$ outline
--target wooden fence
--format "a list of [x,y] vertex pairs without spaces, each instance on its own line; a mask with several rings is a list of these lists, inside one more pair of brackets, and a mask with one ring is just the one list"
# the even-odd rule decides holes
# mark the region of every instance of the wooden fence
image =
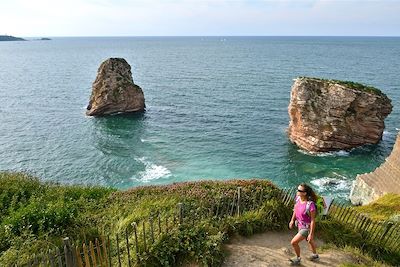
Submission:
[[[360,234],[365,242],[365,243],[376,244],[383,248],[385,248],[396,253],[400,253],[400,222],[394,222],[389,220],[385,221],[373,221],[367,216],[353,209],[349,203],[345,202],[338,203],[333,201],[328,212],[327,216],[322,219],[338,221],[346,227]],[[284,189],[282,201],[287,205],[293,205],[296,193],[296,189]]]
[[[174,212],[170,213],[154,212],[146,219],[139,222],[134,222],[121,233],[111,236],[102,236],[92,241],[74,246],[68,238],[63,239],[64,245],[62,250],[57,249],[40,255],[34,255],[33,259],[26,264],[15,264],[15,266],[64,266],[69,267],[76,266],[80,267],[105,266],[135,266],[141,263],[141,255],[149,252],[149,248],[164,235],[179,228],[182,224],[194,225],[198,221],[205,219],[219,220],[229,216],[239,216],[246,211],[259,209],[271,196],[260,189],[248,196],[244,195],[240,187],[229,197],[219,197],[206,206],[196,206],[192,203],[178,203]],[[352,209],[345,203],[332,204],[325,219],[340,221],[363,235],[364,238],[370,242],[376,242],[395,252],[400,250],[400,228],[399,223],[385,222],[375,222]],[[296,193],[296,189],[283,189],[279,196],[283,204],[289,206],[293,206]]]

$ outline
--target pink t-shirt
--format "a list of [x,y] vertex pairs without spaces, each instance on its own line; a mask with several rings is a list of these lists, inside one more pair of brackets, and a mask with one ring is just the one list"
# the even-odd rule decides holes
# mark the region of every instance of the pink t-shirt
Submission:
[[[298,222],[298,228],[301,229],[306,229],[310,228],[311,218],[306,212],[307,201],[306,200],[303,204],[300,199],[297,199],[294,208],[296,219]],[[316,211],[316,206],[314,202],[312,200],[310,205],[309,212]]]

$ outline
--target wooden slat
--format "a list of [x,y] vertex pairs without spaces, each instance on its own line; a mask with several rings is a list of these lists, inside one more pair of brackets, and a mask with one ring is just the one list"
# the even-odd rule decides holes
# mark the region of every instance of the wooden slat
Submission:
[[105,266],[104,265],[101,251],[100,244],[98,238],[95,238],[95,247],[96,245],[95,251],[97,255],[97,257],[99,261],[101,267]]
[[104,235],[102,235],[100,241],[101,239],[101,247],[103,251],[102,256],[103,254],[103,258],[104,266],[109,266],[108,259],[107,247],[108,247],[107,241]]
[[77,267],[83,267],[83,264],[81,256],[80,248],[77,246],[75,246],[75,251],[77,262]]
[[93,266],[97,266],[97,260],[96,258],[94,246],[92,241],[90,241],[89,244],[90,251],[90,255],[92,260]]
[[119,244],[119,236],[120,235],[116,234],[116,243],[117,247],[118,263],[119,265],[117,266],[121,267],[121,258]]
[[53,251],[49,249],[48,252],[49,261],[49,265],[52,267],[55,267],[55,256]]
[[131,263],[130,248],[129,239],[128,228],[126,228],[125,231],[125,237],[127,250],[128,266],[131,267]]
[[108,246],[107,247],[108,253],[108,257],[109,267],[113,266],[112,265],[111,254],[112,250],[111,243],[109,235],[107,235],[107,242]]
[[137,225],[135,221],[133,224],[133,226],[135,241],[136,257],[138,262],[140,263],[140,254],[138,240],[137,229]]
[[56,247],[56,253],[58,261],[58,265],[61,266],[63,266],[62,257],[62,256],[58,247]]
[[[144,251],[148,252],[147,251],[147,247],[146,238],[146,234],[145,221],[143,221],[143,230],[142,228],[143,232],[143,239]],[[175,216],[174,217],[175,219]]]
[[[87,247],[85,243],[84,242],[82,246],[83,248],[84,257],[85,263],[85,267],[91,267],[90,259],[89,256],[89,252]],[[62,266],[61,264],[60,266]]]
[[161,216],[159,211],[158,213],[158,217],[157,215],[158,221],[158,235],[161,236],[162,229],[161,228]]

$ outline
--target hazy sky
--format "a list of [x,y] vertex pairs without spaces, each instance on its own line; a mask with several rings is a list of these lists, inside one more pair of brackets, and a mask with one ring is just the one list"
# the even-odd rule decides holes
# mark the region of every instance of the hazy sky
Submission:
[[400,36],[400,0],[255,0],[101,0],[0,0],[0,35],[5,34],[24,37],[65,36],[138,36],[229,35],[344,35]]

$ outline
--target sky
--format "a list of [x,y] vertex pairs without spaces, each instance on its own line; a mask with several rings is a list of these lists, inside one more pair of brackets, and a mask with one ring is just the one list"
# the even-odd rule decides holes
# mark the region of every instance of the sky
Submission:
[[400,0],[56,0],[0,0],[0,35],[4,34],[22,37],[90,36],[400,36]]

